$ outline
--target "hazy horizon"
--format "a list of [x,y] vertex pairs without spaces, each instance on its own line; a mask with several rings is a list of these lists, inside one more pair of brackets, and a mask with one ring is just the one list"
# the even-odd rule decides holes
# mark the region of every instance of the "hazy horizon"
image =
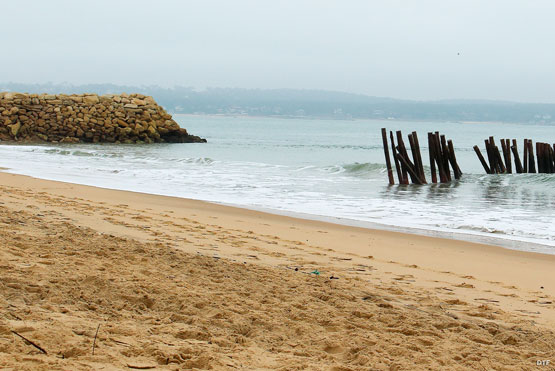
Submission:
[[93,7],[84,8],[80,2],[60,0],[49,2],[32,1],[23,12],[19,3],[11,2],[3,3],[3,21],[0,25],[4,38],[5,56],[0,81],[22,83],[47,83],[139,85],[239,88],[324,90],[422,101],[459,99],[546,103],[555,103],[554,49],[550,47],[550,36],[554,34],[555,25],[551,20],[555,4],[548,1],[498,1],[393,1],[385,3],[354,0],[348,2],[304,0],[262,4],[254,0],[222,1],[117,1],[98,0]]
[[[551,104],[555,105],[555,102],[543,102],[533,101],[527,102],[523,101],[499,99],[477,98],[453,98],[421,99],[401,98],[390,96],[379,96],[362,93],[328,89],[294,88],[285,87],[275,88],[249,88],[225,86],[210,86],[199,88],[193,86],[179,85],[168,86],[153,84],[115,84],[111,82],[106,82],[76,83],[66,81],[60,82],[48,81],[44,82],[28,83],[13,81],[0,81],[0,92],[5,91],[10,91],[22,93],[46,93],[50,94],[55,92],[50,90],[46,91],[38,90],[24,91],[5,89],[7,87],[22,85],[36,86],[49,85],[53,87],[57,87],[80,88],[88,85],[107,86],[112,85],[116,87],[127,88],[134,88],[148,90],[152,88],[172,90],[189,89],[199,93],[208,92],[212,90],[237,90],[269,92],[285,91],[289,90],[293,92],[320,93],[354,95],[367,98],[372,98],[396,101],[403,101],[419,103],[461,102],[492,103],[540,104]],[[130,94],[141,91],[125,91],[114,91],[113,94],[126,93]],[[96,93],[93,91],[87,91],[83,90],[78,93]],[[65,93],[62,88],[59,92],[63,94]]]

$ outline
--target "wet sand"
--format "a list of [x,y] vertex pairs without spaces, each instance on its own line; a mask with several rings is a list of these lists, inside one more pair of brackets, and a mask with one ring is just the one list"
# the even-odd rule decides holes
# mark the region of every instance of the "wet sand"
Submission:
[[[555,274],[555,256],[509,250],[487,245],[312,221],[190,200],[97,188],[0,173],[0,248],[0,367],[19,369],[126,369],[130,367],[170,369],[332,369],[336,370],[379,369],[535,369],[537,360],[555,360]],[[47,354],[17,336],[13,331],[40,346]],[[93,356],[93,343],[98,324],[99,328]]]

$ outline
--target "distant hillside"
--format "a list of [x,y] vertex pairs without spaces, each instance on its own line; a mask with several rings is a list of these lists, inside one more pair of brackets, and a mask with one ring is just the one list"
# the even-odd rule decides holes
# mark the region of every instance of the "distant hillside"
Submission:
[[156,86],[124,86],[109,84],[70,85],[66,84],[34,84],[0,83],[0,91],[13,91],[33,93],[78,93],[91,92],[101,94],[112,93],[133,92],[151,95],[167,110],[174,113],[246,115],[260,116],[299,117],[349,119],[384,119],[462,121],[493,121],[548,124],[555,124],[555,104],[541,104],[472,100],[419,101],[402,100],[331,91],[288,89],[266,89],[211,88],[200,91],[190,87],[163,88]]

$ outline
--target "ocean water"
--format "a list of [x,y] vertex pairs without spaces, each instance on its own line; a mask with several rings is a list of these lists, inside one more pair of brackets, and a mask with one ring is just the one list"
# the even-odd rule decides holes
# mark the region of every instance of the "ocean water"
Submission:
[[[104,187],[203,200],[360,226],[398,230],[485,242],[515,249],[555,254],[555,174],[486,175],[471,146],[477,144],[483,149],[484,139],[492,135],[497,138],[516,138],[520,147],[524,137],[542,141],[555,142],[555,127],[518,124],[476,124],[443,122],[357,121],[193,116],[175,115],[175,119],[191,133],[207,138],[207,144],[104,145],[0,145],[0,167],[9,168],[10,172],[43,178]],[[454,141],[459,164],[464,174],[462,180],[442,185],[388,186],[380,131],[381,127],[403,131],[407,145],[406,135],[412,131],[418,131],[424,163],[428,164],[427,131],[439,131]]]

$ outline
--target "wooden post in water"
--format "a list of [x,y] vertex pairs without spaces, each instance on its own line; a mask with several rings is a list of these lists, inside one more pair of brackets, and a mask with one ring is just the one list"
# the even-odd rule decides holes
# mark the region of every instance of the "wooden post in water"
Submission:
[[523,173],[523,169],[522,165],[518,152],[517,143],[516,139],[513,139],[512,142],[511,150],[512,150],[514,157],[515,164],[515,168],[517,173]]
[[535,158],[534,153],[533,144],[532,140],[528,140],[528,158],[529,162],[528,167],[529,173],[536,173]]
[[[489,166],[477,145],[473,147],[484,169],[488,174],[507,173],[512,173],[512,155],[514,155],[515,173],[539,173],[550,174],[555,173],[555,144],[540,142],[535,142],[535,154],[534,151],[534,144],[532,140],[525,138],[523,141],[523,161],[521,162],[518,150],[516,138],[512,140],[512,146],[510,139],[500,139],[503,154],[502,156],[492,136],[484,141],[488,152]],[[448,153],[449,160],[457,178],[457,169],[456,158],[452,159],[455,152],[452,146],[452,142],[448,140],[449,144],[447,150],[443,149],[443,154]],[[442,145],[445,145],[442,139]],[[433,135],[429,136],[433,139]]]
[[[397,141],[397,149],[398,151],[403,157],[408,158],[405,145],[404,146],[404,142],[402,138],[402,132],[400,131],[396,131]],[[403,175],[403,178],[407,180],[406,184],[410,184],[408,182],[408,170],[404,162],[400,161],[401,163],[401,167]],[[414,180],[411,175],[411,179],[414,183]]]
[[505,139],[500,139],[501,146],[502,152],[502,158],[504,162],[506,167],[506,171],[508,172],[507,158],[507,148],[505,145]]
[[543,143],[541,144],[542,148],[542,167],[543,173],[552,173],[551,168],[551,164],[550,151],[551,147],[552,146],[547,143]]
[[547,148],[547,144],[542,142],[540,145],[541,149],[541,156],[542,157],[538,156],[538,167],[539,169],[539,164],[541,161],[542,165],[542,173],[549,173],[549,149]]
[[[418,136],[416,132],[414,131],[408,135],[412,157],[409,155],[402,136],[402,132],[399,130],[394,134],[391,130],[389,134],[391,142],[391,150],[400,184],[409,184],[409,175],[410,181],[414,184],[427,184]],[[428,132],[428,139],[429,155],[432,183],[438,183],[438,174],[441,183],[451,182],[450,166],[452,167],[455,179],[460,179],[462,172],[457,162],[454,146],[452,140],[446,140],[445,136],[438,133]],[[389,154],[389,146],[386,128],[382,128],[381,131],[389,183],[391,185],[395,184],[392,166]],[[397,138],[397,146],[395,140],[395,135]]]
[[543,143],[539,142],[536,142],[536,155],[538,158],[538,173],[545,173],[544,154],[544,148]]
[[506,168],[504,164],[503,165],[503,160],[500,153],[499,149],[496,145],[493,136],[490,136],[489,140],[493,155],[496,167],[498,173],[504,173],[506,172]]
[[452,140],[448,140],[447,142],[449,151],[449,159],[454,172],[455,179],[460,179],[461,175],[462,177],[462,172],[459,167],[457,162],[454,148]]
[[395,164],[397,174],[399,182],[399,184],[408,184],[408,180],[405,182],[400,166],[399,161],[396,155],[397,153],[394,138],[393,133],[394,132],[390,131],[390,137],[392,150],[392,154]]
[[494,145],[494,149],[495,155],[497,158],[497,164],[499,172],[500,173],[506,173],[507,171],[502,158],[498,147]]
[[512,168],[511,153],[510,149],[509,140],[507,139],[501,139],[501,144],[503,153],[503,157],[505,162],[506,170],[507,173],[511,174],[512,172]]
[[551,165],[550,152],[551,146],[547,143],[542,143],[543,158],[542,163],[543,161],[543,169],[545,173],[552,173],[551,169]]
[[[413,163],[406,157],[399,152],[398,154],[397,152],[397,156],[401,162],[406,168],[410,175],[413,182],[413,183],[418,184],[423,184],[421,180],[419,178],[415,167]],[[406,151],[403,152],[406,154]]]
[[420,178],[423,183],[426,184],[426,180],[423,163],[421,155],[420,147],[418,137],[416,131],[413,131],[412,134],[413,138],[416,148],[416,153],[418,161],[419,167]]
[[390,185],[394,185],[395,184],[393,174],[389,153],[389,150],[387,137],[387,133],[385,128],[381,129],[385,157],[388,176],[389,183]]
[[481,152],[478,146],[476,144],[473,148],[477,155],[483,167],[487,174],[492,174],[492,173]]
[[551,147],[550,145],[546,143],[542,143],[543,158],[542,163],[543,161],[543,167],[544,173],[551,173],[550,153],[550,149]]
[[445,184],[448,180],[446,175],[446,171],[444,166],[443,155],[440,140],[440,136],[439,132],[435,132],[433,136],[435,148],[434,152],[435,154],[435,159],[437,164],[440,177],[440,182]]
[[550,150],[551,146],[547,143],[542,143],[543,159],[543,169],[545,173],[551,173],[550,153]]
[[507,159],[506,164],[508,173],[512,173],[513,171],[512,160],[512,156],[510,146],[510,141],[511,140],[507,139],[505,141],[507,149]]
[[523,162],[524,168],[523,172],[526,173],[528,173],[528,162],[529,164],[528,157],[528,139],[524,139],[523,147]]
[[493,170],[495,174],[499,173],[499,167],[497,163],[497,158],[494,147],[495,147],[495,145],[493,141],[493,137],[489,137],[488,141],[489,149],[489,150],[491,154],[491,163],[490,165]]
[[435,161],[435,146],[433,140],[433,134],[430,132],[428,132],[428,143],[429,153],[430,167],[431,173],[432,183],[437,183],[437,179]]
[[442,157],[444,164],[444,168],[446,171],[447,182],[452,180],[450,171],[449,166],[449,151],[448,147],[446,143],[446,140],[444,135],[440,135],[441,141],[442,153]]
[[412,157],[414,162],[416,172],[418,175],[418,177],[422,184],[426,184],[425,176],[422,162],[418,140],[416,132],[412,132],[412,133],[408,135],[409,140],[411,148]]
[[416,172],[419,176],[420,179],[420,167],[418,161],[416,146],[413,135],[412,134],[408,134],[408,138],[410,146],[412,156]]
[[491,169],[491,174],[496,174],[497,172],[497,165],[496,167],[495,157],[493,153],[492,147],[488,139],[484,140],[487,155],[490,169]]

